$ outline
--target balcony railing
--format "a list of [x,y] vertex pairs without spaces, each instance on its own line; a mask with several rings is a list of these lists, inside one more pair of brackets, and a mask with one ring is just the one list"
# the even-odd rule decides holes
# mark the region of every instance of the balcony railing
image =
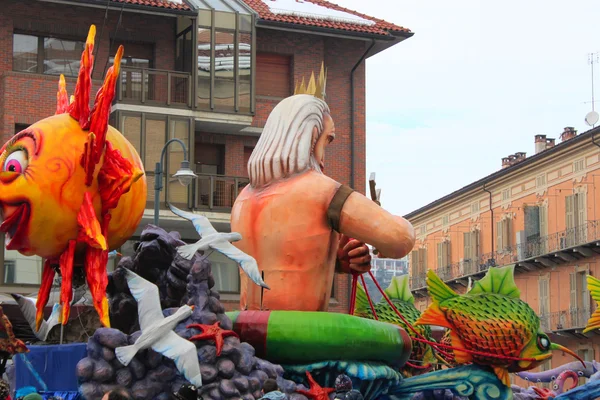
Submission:
[[585,327],[591,315],[591,310],[587,308],[572,308],[570,309],[551,313],[545,317],[547,324],[545,327],[549,328],[548,331],[560,331],[582,329]]
[[141,68],[121,67],[120,77],[117,88],[118,92],[117,101],[123,103],[144,104],[156,106],[166,106],[184,108],[192,108],[192,78],[190,73],[175,71]]
[[249,182],[249,178],[198,173],[198,178],[196,184],[195,208],[200,209],[208,209],[218,211],[230,211],[238,195]]
[[[596,241],[600,241],[600,220],[586,222],[578,227],[551,234],[547,236],[536,238],[517,245],[498,250],[492,253],[483,254],[473,259],[468,259],[442,267],[433,269],[441,279],[446,282],[460,280],[464,281],[467,277],[483,273],[491,267],[500,266],[517,263],[537,262],[536,258],[570,249]],[[425,274],[413,275],[411,277],[411,290],[421,290],[426,289]]]

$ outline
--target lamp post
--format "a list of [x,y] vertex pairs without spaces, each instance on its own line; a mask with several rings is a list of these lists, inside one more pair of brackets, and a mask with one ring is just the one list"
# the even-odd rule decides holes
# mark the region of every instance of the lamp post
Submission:
[[172,176],[178,179],[183,186],[188,186],[197,176],[189,167],[189,163],[187,155],[187,150],[184,142],[177,138],[173,138],[166,142],[162,149],[161,156],[155,167],[155,180],[154,215],[154,225],[158,226],[159,220],[160,193],[162,188],[163,163],[167,148],[171,143],[176,142],[180,144],[183,149],[184,155],[184,159],[181,163],[181,168]]

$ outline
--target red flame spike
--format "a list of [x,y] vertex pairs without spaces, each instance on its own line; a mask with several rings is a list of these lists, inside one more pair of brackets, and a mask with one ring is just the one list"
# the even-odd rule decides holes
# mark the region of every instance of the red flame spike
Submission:
[[41,283],[40,288],[38,294],[36,305],[37,312],[36,313],[36,331],[39,331],[42,321],[44,317],[44,308],[48,302],[51,289],[55,274],[55,271],[52,265],[50,260],[45,260],[43,268]]
[[57,95],[57,103],[56,114],[62,114],[67,112],[69,107],[69,97],[66,88],[66,83],[63,73],[60,76]]
[[81,128],[85,130],[88,128],[90,111],[89,106],[90,94],[92,82],[91,80],[93,65],[93,58],[94,38],[96,33],[96,29],[95,25],[91,25],[86,42],[86,45],[81,57],[80,68],[75,90],[74,95],[74,101],[70,106],[68,111],[71,116],[72,117],[77,120]]
[[103,85],[97,93],[90,119],[90,123],[89,130],[96,135],[96,144],[93,159],[94,163],[98,163],[105,149],[106,135],[108,128],[108,121],[111,105],[115,95],[116,89],[116,83],[120,73],[120,64],[124,49],[123,46],[119,46],[118,50],[115,56],[114,63],[109,69]]
[[113,148],[110,142],[106,142],[106,148],[104,162],[98,174],[98,191],[100,195],[102,205],[101,216],[117,206],[121,196],[128,192],[133,184],[143,175],[143,171],[133,165],[129,160],[124,158],[119,150]]
[[77,242],[74,240],[70,240],[67,248],[61,255],[59,259],[60,270],[62,279],[61,291],[60,296],[60,300],[62,307],[62,314],[61,321],[63,325],[66,325],[69,319],[70,313],[70,307],[73,295],[72,286],[73,267],[76,247]]
[[[89,247],[86,251],[84,266],[89,289],[93,299],[94,306],[100,318],[101,323],[106,327],[110,327],[110,321],[108,309],[108,300],[106,296],[106,289],[108,282],[106,267],[108,259],[108,249],[103,250],[98,248]],[[102,221],[102,234],[106,236],[111,217],[110,214],[104,214]]]

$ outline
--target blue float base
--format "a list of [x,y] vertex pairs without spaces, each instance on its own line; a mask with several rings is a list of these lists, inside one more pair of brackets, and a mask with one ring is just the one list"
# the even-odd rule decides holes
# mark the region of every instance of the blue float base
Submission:
[[[87,356],[86,343],[78,343],[76,344],[53,345],[41,346],[28,346],[30,352],[25,355],[41,378],[47,385],[47,392],[78,392],[78,384],[76,374],[76,365],[83,358]],[[39,391],[44,390],[19,356],[14,358],[16,381],[16,389],[32,385]]]

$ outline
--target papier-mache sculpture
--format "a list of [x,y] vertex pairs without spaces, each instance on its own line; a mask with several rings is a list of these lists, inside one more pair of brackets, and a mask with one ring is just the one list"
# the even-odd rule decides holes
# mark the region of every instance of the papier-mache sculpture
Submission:
[[36,331],[39,330],[55,274],[58,269],[62,279],[60,302],[62,306],[62,323],[67,324],[73,294],[72,287],[73,267],[83,265],[95,308],[105,326],[110,326],[106,293],[107,279],[106,266],[109,250],[118,248],[133,234],[142,217],[146,202],[147,191],[142,162],[134,147],[115,129],[107,125],[123,52],[122,46],[118,49],[113,66],[108,71],[103,85],[95,97],[93,108],[89,107],[92,76],[95,27],[91,25],[83,54],[74,95],[69,103],[64,76],[60,77],[56,115],[40,121],[13,136],[0,150],[0,203],[3,219],[0,229],[7,237],[6,248],[28,256],[37,255],[45,259],[41,284],[37,299]]
[[327,311],[335,271],[344,273],[365,272],[370,269],[370,256],[366,243],[373,245],[386,257],[402,258],[413,248],[414,232],[410,223],[400,217],[395,217],[364,196],[324,175],[326,147],[335,139],[334,122],[328,106],[323,99],[326,83],[324,67],[316,81],[312,75],[308,85],[298,85],[294,96],[284,99],[272,111],[248,163],[249,185],[245,187],[236,200],[231,213],[231,231],[242,234],[242,240],[236,243],[239,249],[255,258],[267,284],[272,289],[263,291],[242,274],[240,304],[241,310],[282,310]]

